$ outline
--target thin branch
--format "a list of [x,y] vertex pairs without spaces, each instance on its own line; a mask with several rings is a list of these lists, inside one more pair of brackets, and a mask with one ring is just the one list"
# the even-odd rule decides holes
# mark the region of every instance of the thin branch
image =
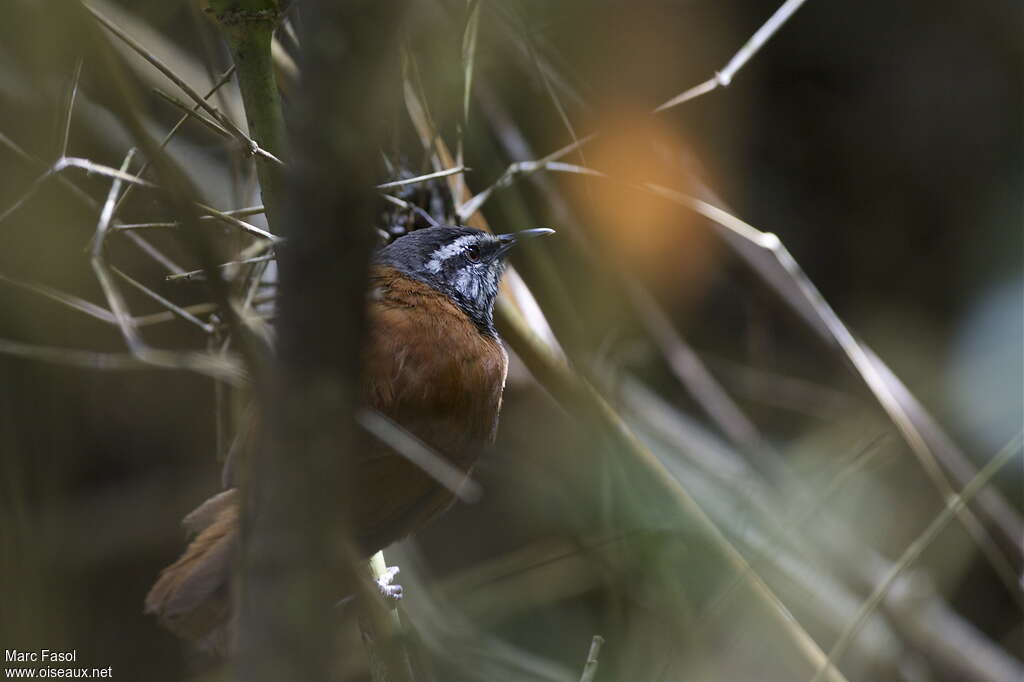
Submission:
[[155,184],[136,175],[126,172],[127,165],[117,169],[97,163],[85,158],[71,157],[62,157],[53,165],[53,172],[58,173],[68,168],[79,168],[89,174],[97,174],[115,179],[121,183],[128,183],[144,187],[155,188]]
[[692,100],[711,92],[719,87],[718,73],[710,79],[692,87],[659,106],[653,111],[656,113]]
[[[181,221],[157,221],[159,222],[135,223],[123,223],[115,225],[113,229],[116,231],[126,231],[165,228],[178,228],[182,226]],[[235,217],[245,217],[255,215],[264,214],[264,206],[254,206],[250,207],[221,211],[223,215]],[[222,220],[220,217],[211,215],[199,216],[199,221]]]
[[[89,174],[97,174],[112,178],[119,183],[124,182],[149,188],[157,188],[157,185],[138,176],[126,172],[124,165],[121,169],[115,169],[84,158],[72,157],[63,157],[33,182],[29,189],[18,201],[0,216],[0,222],[28,200],[43,181],[70,168],[78,168],[84,170]],[[193,204],[202,209],[210,216],[237,227],[255,236],[274,241],[280,241],[279,237],[237,218],[230,212],[225,212],[208,206],[195,200]],[[116,204],[103,208],[113,215]],[[104,233],[110,225],[109,219],[103,229]],[[242,209],[243,213],[250,209]]]
[[[149,326],[173,321],[179,317],[168,311],[136,316],[134,319],[136,327]],[[217,305],[211,302],[205,302],[182,307],[182,309],[193,315],[202,315],[216,312],[218,308]],[[266,294],[264,295],[255,297],[252,301],[253,304],[257,304],[269,302],[274,300],[273,294]]]
[[[227,262],[217,266],[222,269],[226,269],[241,265],[260,263],[266,263],[277,258],[273,254]],[[204,278],[207,271],[204,268],[192,271],[176,273],[166,276],[166,281],[186,281],[199,280]]]
[[[213,333],[214,329],[213,325],[201,321],[192,314],[183,308],[175,304],[142,284],[117,268],[112,266],[111,271],[129,284],[134,288],[166,308],[172,313],[180,318],[193,324],[198,327],[207,334]],[[137,326],[136,318],[132,318],[133,326]]]
[[13,356],[55,364],[95,370],[140,370],[167,369],[192,371],[224,381],[234,386],[244,386],[247,382],[247,376],[241,364],[234,359],[203,352],[176,352],[146,349],[138,354],[97,352],[93,351],[33,345],[0,338],[0,353]]
[[[47,164],[40,160],[31,156],[15,142],[1,132],[0,133],[0,142],[13,152],[20,158],[28,164],[47,171]],[[82,202],[91,207],[96,207],[98,204],[90,195],[69,180],[63,176],[58,176],[58,181],[69,190]]]
[[200,202],[194,202],[196,206],[207,212],[210,215],[224,222],[235,226],[252,235],[275,242],[279,242],[282,238],[246,222],[239,219],[230,213],[221,211],[208,206]]
[[594,635],[591,643],[584,669],[580,678],[580,682],[594,682],[598,668],[598,659],[600,651],[605,640],[599,635]]
[[[222,86],[229,82],[235,71],[234,65],[233,65],[221,75],[203,98],[207,100],[220,90]],[[157,146],[157,150],[163,150],[184,124],[190,117],[186,114],[181,117],[165,136]],[[125,191],[118,202],[117,210],[119,210],[133,189],[130,185]],[[147,159],[142,165],[138,172],[138,176],[143,176],[147,171],[152,163]],[[199,106],[198,104],[193,107],[193,111],[198,111]]]
[[676,330],[669,319],[647,292],[633,282],[626,282],[627,293],[634,307],[642,318],[647,329],[675,374],[701,407],[721,430],[738,446],[754,451],[762,450],[764,439],[755,425],[744,413],[715,378],[695,351]]
[[197,111],[189,108],[187,104],[164,92],[158,88],[154,88],[152,92],[176,108],[184,112],[185,117],[195,120],[218,135],[225,138],[233,138],[232,133],[215,121],[209,118],[204,116]]
[[376,185],[376,189],[392,189],[398,187],[424,182],[435,179],[463,173],[472,169],[461,166],[450,168],[424,175],[394,181]]
[[463,129],[468,123],[469,106],[472,90],[472,84],[480,15],[480,7],[482,3],[478,0],[470,0],[467,9],[467,18],[462,40],[461,53],[463,84],[463,100],[462,123]]
[[152,65],[195,101],[197,105],[219,121],[222,115],[216,108],[206,102],[205,98],[201,96],[187,83],[144,46],[90,5],[82,3],[86,10],[91,13],[98,22],[135,52]]
[[541,170],[545,170],[570,173],[598,177],[603,177],[604,173],[583,166],[556,161],[555,159],[570,153],[595,136],[591,135],[544,158],[536,161],[522,161],[511,164],[494,184],[473,196],[470,200],[460,206],[457,211],[460,221],[465,221],[476,213],[489,198],[494,191],[508,185],[521,175],[525,176]]
[[[691,88],[657,107],[652,113],[657,113],[708,93],[720,86],[726,87],[735,75],[806,0],[787,0],[732,58],[726,66],[712,78],[705,82]],[[534,162],[523,162],[526,166],[513,165],[490,187],[475,196],[468,202],[459,207],[458,212],[460,220],[465,221],[477,211],[495,189],[506,185],[516,173],[529,174],[540,169],[557,170],[547,164],[583,147],[598,136],[597,132],[576,140],[571,125],[569,129],[573,139],[572,143]]]
[[[462,110],[456,126],[457,139],[456,144],[456,161],[460,166],[464,164],[464,136],[468,127],[469,107],[471,98],[474,68],[479,30],[480,11],[482,3],[480,0],[469,0],[467,4],[466,21],[462,36],[461,53],[463,84]],[[456,179],[458,190],[457,197],[465,190],[466,183],[464,175],[459,175]]]
[[[181,269],[161,252],[139,235],[128,233],[128,237],[138,248],[170,271],[175,271]],[[90,209],[96,209],[99,205],[95,199],[64,175],[56,175],[59,184],[70,192],[73,196]],[[38,168],[45,168],[46,164],[30,155],[6,136],[0,133],[0,142],[9,148],[24,161]],[[126,197],[136,185],[128,185],[115,208],[115,214]],[[142,176],[148,164],[144,164],[138,175]]]
[[[96,277],[107,299],[108,305],[116,319],[128,346],[133,355],[140,356],[145,346],[135,327],[123,297],[110,276],[105,260],[104,249],[106,236],[112,218],[116,200],[122,183],[121,178],[115,177],[98,221],[92,248],[91,263]],[[127,154],[120,170],[127,169],[135,152],[133,147]]]
[[[824,507],[841,488],[848,478],[868,464],[882,450],[876,446],[877,440],[867,447],[837,473],[831,479],[824,489],[817,493],[809,503],[788,513],[780,514],[779,526],[792,531],[801,531],[807,521],[824,512]],[[727,604],[730,598],[743,583],[744,574],[739,574],[733,578],[729,585],[719,591],[710,604],[703,609],[700,615],[700,621],[704,622],[720,612]],[[755,563],[761,564],[755,557],[748,562],[748,570],[755,570]]]
[[566,110],[552,83],[547,70],[541,63],[533,44],[533,32],[523,26],[523,38],[529,58],[541,80],[549,97],[554,105],[559,116],[570,137],[579,150],[581,161],[585,166],[586,160],[579,138]]
[[691,88],[665,102],[654,110],[657,113],[679,105],[721,87],[727,87],[735,75],[807,0],[786,0],[741,48],[730,60],[724,68],[707,81]]
[[0,274],[0,280],[15,286],[26,289],[55,301],[80,312],[88,316],[110,324],[117,324],[117,319],[109,310],[83,299],[73,295],[42,284],[22,281]]
[[422,217],[432,226],[437,226],[439,223],[427,211],[416,205],[401,199],[392,195],[382,193],[380,196],[387,201],[404,209],[413,211]]
[[471,503],[479,500],[481,493],[479,484],[472,480],[467,473],[454,466],[415,436],[387,417],[376,410],[364,409],[357,413],[356,418],[358,422],[366,431],[404,457],[463,501]]
[[[124,235],[141,251],[168,271],[172,272],[181,270],[181,267],[169,258],[161,251],[154,246],[140,235],[129,231]],[[132,189],[130,185],[128,189]]]
[[[137,328],[159,324],[174,321],[182,317],[168,310],[161,312],[135,316],[133,320]],[[213,303],[207,302],[180,307],[182,310],[193,316],[209,314],[216,312],[217,306]]]
[[95,17],[97,21],[148,62],[156,68],[184,92],[199,106],[230,131],[232,135],[245,144],[249,153],[261,156],[283,166],[283,162],[271,153],[263,149],[251,138],[247,135],[227,116],[210,104],[172,70],[146,48],[95,9],[84,3],[84,7]]
[[97,174],[116,179],[121,181],[148,187],[154,187],[152,183],[118,169],[95,163],[87,159],[75,157],[61,157],[32,182],[27,191],[0,215],[0,224],[27,202],[38,190],[47,179],[58,176],[68,169],[73,168],[84,170],[88,174]]
[[[711,79],[691,88],[654,109],[654,114],[708,93],[720,86],[727,86],[735,75],[806,0],[787,0],[765,23],[731,59],[727,65]],[[458,209],[459,218],[464,221],[478,210],[494,189],[505,186],[515,173],[529,174],[539,169],[556,170],[546,163],[560,158],[584,146],[597,137],[599,133],[593,133],[579,139],[574,139],[572,143],[534,162],[520,162],[530,164],[523,167],[513,163],[499,180]]]
[[71,85],[66,99],[58,153],[58,158],[66,157],[68,143],[70,134],[71,122],[80,79],[83,64],[83,60],[80,56],[76,62],[75,68],[71,80]]

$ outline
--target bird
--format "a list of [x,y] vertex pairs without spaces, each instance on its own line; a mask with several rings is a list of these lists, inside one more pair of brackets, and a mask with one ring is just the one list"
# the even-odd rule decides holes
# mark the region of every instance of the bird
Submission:
[[[495,439],[509,359],[494,325],[493,309],[508,255],[514,246],[526,239],[554,233],[547,227],[496,235],[468,227],[439,225],[412,231],[378,250],[371,265],[368,286],[368,337],[364,347],[362,399],[365,406],[391,420],[437,452],[463,479],[469,475],[479,456]],[[240,535],[240,495],[237,488],[228,488],[203,503],[185,518],[183,524],[194,537],[180,558],[162,571],[145,599],[145,610],[174,633],[214,653],[226,654],[232,640],[231,578]],[[359,432],[351,456],[350,508],[354,542],[367,557],[427,524],[455,502],[454,491],[367,432]]]

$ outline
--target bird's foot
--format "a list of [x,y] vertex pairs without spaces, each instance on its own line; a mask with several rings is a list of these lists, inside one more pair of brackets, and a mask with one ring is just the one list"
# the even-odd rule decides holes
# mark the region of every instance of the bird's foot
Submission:
[[[394,580],[400,571],[399,566],[385,567],[384,572],[372,580],[379,594],[388,608],[395,608],[403,596],[403,588],[400,584],[395,584]],[[354,593],[341,599],[335,603],[335,607],[344,611],[356,597]]]
[[394,583],[394,580],[400,571],[399,566],[392,566],[386,568],[384,572],[376,578],[375,582],[384,600],[389,603],[401,600],[403,593],[403,589],[401,585]]

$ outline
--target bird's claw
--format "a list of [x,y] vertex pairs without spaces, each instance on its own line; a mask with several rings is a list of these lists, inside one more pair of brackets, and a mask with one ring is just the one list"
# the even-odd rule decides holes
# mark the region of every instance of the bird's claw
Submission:
[[403,595],[403,590],[402,586],[393,582],[400,571],[399,566],[392,566],[386,568],[381,575],[377,577],[375,581],[380,592],[385,601],[394,602],[400,601]]

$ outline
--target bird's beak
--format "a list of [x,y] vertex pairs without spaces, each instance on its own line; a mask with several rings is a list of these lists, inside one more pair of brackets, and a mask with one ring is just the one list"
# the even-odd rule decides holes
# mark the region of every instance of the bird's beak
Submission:
[[554,234],[556,230],[541,227],[525,230],[499,235],[497,237],[501,245],[496,255],[501,256],[505,255],[513,246],[522,241],[538,237]]
[[497,236],[503,241],[510,240],[513,242],[519,241],[525,239],[554,234],[556,231],[550,228],[540,227]]

